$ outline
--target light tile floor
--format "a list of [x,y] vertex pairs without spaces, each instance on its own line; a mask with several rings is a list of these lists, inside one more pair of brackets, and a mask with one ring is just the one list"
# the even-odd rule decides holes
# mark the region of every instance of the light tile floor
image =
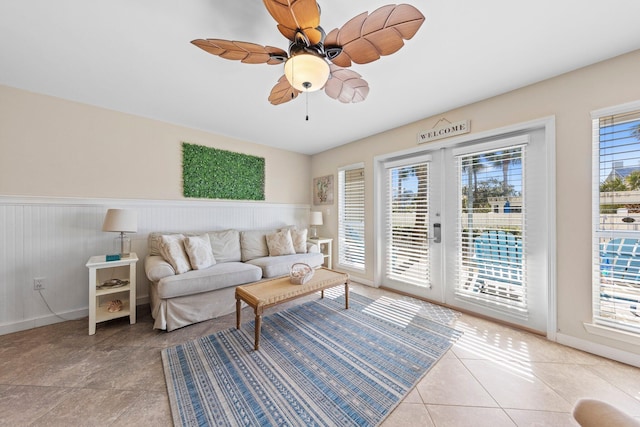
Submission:
[[[138,324],[130,326],[125,318],[99,324],[95,335],[89,337],[87,319],[74,320],[17,333],[0,336],[0,425],[13,426],[171,426],[171,418],[160,354],[162,349],[223,329],[236,326],[234,314],[167,333],[153,330],[148,308],[138,307]],[[461,315],[452,326],[464,332],[462,337],[428,373],[383,423],[383,427],[400,426],[577,426],[569,413],[579,397],[600,398],[617,406],[640,420],[640,369],[608,360],[550,342],[541,337],[468,315]],[[385,291],[354,284],[353,291],[376,299],[383,296],[396,299],[406,298]],[[318,296],[311,296],[272,309],[273,312]],[[251,318],[253,312],[248,307],[242,315],[245,320]]]

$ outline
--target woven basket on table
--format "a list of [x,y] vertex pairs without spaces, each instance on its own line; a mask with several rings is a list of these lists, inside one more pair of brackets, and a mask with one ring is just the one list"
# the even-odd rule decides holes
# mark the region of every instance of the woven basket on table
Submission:
[[290,282],[297,285],[302,285],[308,282],[312,278],[314,271],[310,266],[304,263],[294,263],[290,269],[290,273],[289,274],[290,278]]

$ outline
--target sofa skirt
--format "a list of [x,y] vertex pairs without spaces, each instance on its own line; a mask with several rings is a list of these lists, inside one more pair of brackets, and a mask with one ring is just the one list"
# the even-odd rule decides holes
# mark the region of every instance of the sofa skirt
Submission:
[[157,282],[151,282],[149,290],[150,298],[151,313],[154,320],[154,329],[158,329],[170,331],[186,326],[235,312],[235,290],[236,286],[231,286],[227,288],[195,294],[176,297],[168,299],[159,299],[157,291]]

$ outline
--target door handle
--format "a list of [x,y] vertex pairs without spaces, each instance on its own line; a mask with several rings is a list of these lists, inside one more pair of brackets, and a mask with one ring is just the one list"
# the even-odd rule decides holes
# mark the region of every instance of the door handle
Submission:
[[427,240],[431,240],[435,243],[441,243],[441,224],[439,223],[434,223],[433,226],[433,237],[428,237]]

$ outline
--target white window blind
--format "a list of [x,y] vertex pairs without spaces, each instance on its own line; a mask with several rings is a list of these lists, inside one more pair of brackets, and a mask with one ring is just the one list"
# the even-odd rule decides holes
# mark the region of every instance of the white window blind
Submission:
[[365,242],[364,238],[365,222],[365,211],[364,198],[365,184],[363,167],[354,167],[340,170],[338,174],[339,194],[339,215],[338,226],[339,230],[338,261],[340,265],[360,270],[365,270]]
[[387,277],[402,282],[418,286],[431,287],[429,269],[430,257],[428,237],[429,223],[429,162],[420,162],[387,168],[386,202],[386,242],[387,246],[386,273]]
[[527,304],[525,229],[526,210],[524,193],[525,145],[515,145],[479,152],[468,153],[457,156],[459,200],[457,237],[459,261],[456,291],[458,295],[473,299],[483,304],[518,312],[526,312]]
[[628,332],[640,334],[640,219],[640,109],[634,111],[626,111],[594,117],[593,124],[594,159],[593,164],[593,218],[594,224],[593,255],[593,323]]

